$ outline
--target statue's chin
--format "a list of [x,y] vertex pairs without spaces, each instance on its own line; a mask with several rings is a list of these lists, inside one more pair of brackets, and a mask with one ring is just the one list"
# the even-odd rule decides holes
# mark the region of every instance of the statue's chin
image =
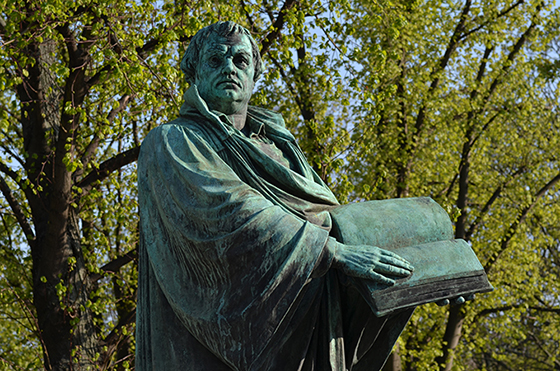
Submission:
[[226,115],[233,115],[238,113],[242,111],[246,107],[247,103],[243,101],[239,100],[230,99],[222,98],[219,102],[219,104],[213,105],[209,105],[210,109],[218,111]]
[[211,90],[209,90],[207,86],[198,86],[198,90],[201,98],[205,101],[209,109],[217,111],[227,115],[233,115],[241,112],[245,109],[250,98],[251,94],[248,94],[241,89],[224,87]]

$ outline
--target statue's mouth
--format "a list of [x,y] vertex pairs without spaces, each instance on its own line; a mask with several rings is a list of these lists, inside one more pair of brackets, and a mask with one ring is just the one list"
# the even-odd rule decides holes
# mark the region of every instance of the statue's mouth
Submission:
[[218,86],[223,85],[234,85],[240,88],[241,88],[241,86],[237,81],[233,80],[226,80],[218,83]]

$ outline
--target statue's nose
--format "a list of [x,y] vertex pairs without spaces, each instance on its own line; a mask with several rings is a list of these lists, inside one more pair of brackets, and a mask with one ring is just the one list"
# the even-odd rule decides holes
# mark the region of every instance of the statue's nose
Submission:
[[228,75],[236,73],[235,72],[235,66],[232,59],[231,58],[227,58],[224,64],[222,71],[223,73]]

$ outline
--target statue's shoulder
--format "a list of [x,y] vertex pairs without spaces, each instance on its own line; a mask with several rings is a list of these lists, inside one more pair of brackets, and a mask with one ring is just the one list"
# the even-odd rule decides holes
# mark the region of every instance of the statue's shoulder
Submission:
[[205,132],[204,127],[205,118],[198,116],[188,115],[190,116],[181,116],[169,122],[159,126],[160,130],[167,131],[177,129],[184,132],[189,133],[200,135],[204,135]]
[[205,124],[204,126],[205,119],[201,117],[191,116],[180,116],[178,118],[164,124],[158,126],[150,131],[143,142],[154,142],[152,141],[160,142],[163,137],[167,137],[175,135],[178,135],[182,137],[187,137],[192,140],[198,141],[202,140],[205,142],[212,143],[215,141],[211,136],[211,132],[205,129]]

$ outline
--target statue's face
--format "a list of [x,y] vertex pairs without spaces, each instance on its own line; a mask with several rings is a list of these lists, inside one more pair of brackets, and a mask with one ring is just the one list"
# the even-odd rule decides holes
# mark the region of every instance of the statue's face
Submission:
[[210,109],[216,110],[228,115],[237,113],[246,107],[251,96],[254,86],[254,69],[251,44],[247,36],[243,35],[228,39],[215,36],[208,41],[203,47],[195,79],[200,95],[206,102]]

